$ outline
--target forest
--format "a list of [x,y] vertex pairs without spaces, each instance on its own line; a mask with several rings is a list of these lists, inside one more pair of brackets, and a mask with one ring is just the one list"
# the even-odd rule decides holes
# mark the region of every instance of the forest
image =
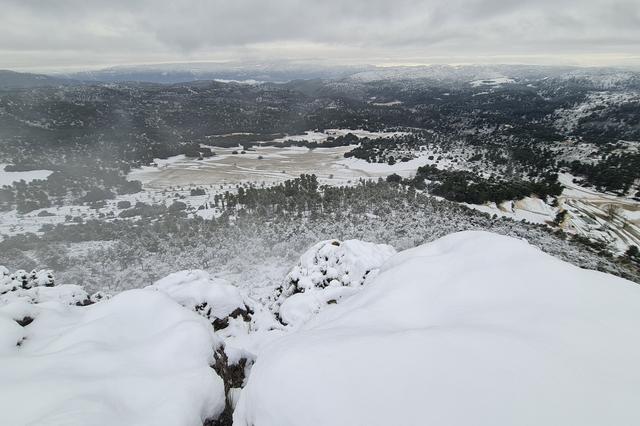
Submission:
[[[4,188],[0,194],[0,209],[18,208],[23,212],[62,202],[75,204],[89,193],[94,199],[100,189],[104,195],[136,192],[136,184],[128,184],[123,178],[132,167],[151,164],[156,159],[182,154],[195,158],[204,158],[215,155],[215,146],[250,148],[260,141],[269,146],[275,138],[285,138],[281,146],[304,146],[312,149],[318,146],[315,141],[286,140],[286,136],[310,130],[338,128],[371,130],[405,130],[411,134],[403,137],[359,140],[353,135],[340,136],[322,143],[326,147],[357,145],[347,156],[374,162],[393,163],[408,161],[422,145],[433,145],[444,151],[453,146],[464,146],[470,153],[469,157],[482,159],[484,165],[507,166],[515,170],[517,179],[539,178],[564,166],[593,186],[611,191],[625,192],[639,178],[638,155],[616,154],[618,141],[638,141],[639,102],[631,98],[603,107],[595,108],[570,126],[558,127],[558,111],[568,110],[602,92],[589,81],[541,77],[492,88],[490,92],[456,81],[417,80],[360,83],[344,80],[251,85],[210,81],[167,85],[134,83],[98,84],[74,86],[0,89],[0,154],[7,171],[45,169],[54,171],[46,183],[36,182]],[[565,140],[593,144],[595,152],[591,157],[565,160],[550,148]],[[394,99],[394,105],[372,103],[369,99]]]

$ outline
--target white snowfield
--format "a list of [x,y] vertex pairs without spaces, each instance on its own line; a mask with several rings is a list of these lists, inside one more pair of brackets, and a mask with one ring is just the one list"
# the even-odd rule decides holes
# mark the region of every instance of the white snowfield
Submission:
[[16,182],[23,180],[28,183],[34,180],[44,180],[54,172],[50,170],[37,170],[18,172],[13,172],[5,171],[6,164],[0,164],[0,187],[6,185],[10,185]]
[[[162,293],[146,290],[130,290],[108,300],[86,307],[70,306],[60,301],[53,301],[31,304],[24,300],[2,300],[5,304],[0,307],[0,424],[9,426],[32,425],[57,425],[74,426],[99,425],[200,426],[206,418],[216,417],[224,408],[225,400],[223,382],[209,366],[213,361],[213,351],[222,344],[206,320],[179,305]],[[32,323],[23,328],[16,321],[27,315],[35,318]],[[54,291],[55,287],[39,290]]]
[[260,353],[234,412],[234,424],[241,426],[334,425],[485,425],[489,426],[592,425],[640,425],[638,402],[640,386],[640,287],[629,281],[594,271],[583,270],[556,259],[519,240],[483,232],[461,232],[393,256],[382,267],[378,275],[359,292],[342,303],[328,307],[298,330],[267,345]]

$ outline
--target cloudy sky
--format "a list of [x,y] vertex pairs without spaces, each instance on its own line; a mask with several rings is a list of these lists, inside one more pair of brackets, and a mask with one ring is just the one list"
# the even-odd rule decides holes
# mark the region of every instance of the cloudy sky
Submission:
[[640,0],[259,0],[0,0],[0,68],[27,69],[85,68],[111,65],[161,62],[275,59],[320,60],[330,63],[416,64],[427,63],[552,63],[590,65],[606,64],[640,66]]

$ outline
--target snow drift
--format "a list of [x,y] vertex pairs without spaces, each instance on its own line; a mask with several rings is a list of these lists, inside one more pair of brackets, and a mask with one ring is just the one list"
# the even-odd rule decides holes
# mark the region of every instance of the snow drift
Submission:
[[205,318],[210,322],[216,334],[225,341],[224,350],[228,366],[236,365],[244,360],[249,366],[259,348],[263,343],[280,335],[279,330],[282,326],[264,305],[244,294],[239,288],[229,284],[226,280],[212,276],[204,270],[184,270],[172,274],[157,281],[146,289],[164,293],[178,303]]
[[157,281],[146,289],[163,292],[180,304],[196,312],[211,321],[215,329],[227,327],[229,318],[243,317],[249,322],[252,312],[237,287],[228,284],[225,280],[213,278],[204,270],[186,270],[171,274],[163,279]]
[[214,352],[222,343],[206,320],[182,307],[162,293],[145,290],[131,290],[91,306],[75,306],[75,286],[33,288],[17,292],[38,292],[39,297],[17,296],[15,291],[0,297],[0,424],[5,425],[186,425],[200,426],[205,419],[217,417],[226,406],[223,382],[210,366],[214,361]]
[[640,357],[640,287],[628,281],[598,272],[583,270],[556,259],[519,240],[483,232],[455,233],[429,244],[397,254],[384,264],[375,279],[341,304],[328,306],[298,330],[269,344],[261,351],[234,413],[234,424],[243,425],[447,425],[569,425],[640,424],[640,412],[637,408],[640,373],[637,362]]

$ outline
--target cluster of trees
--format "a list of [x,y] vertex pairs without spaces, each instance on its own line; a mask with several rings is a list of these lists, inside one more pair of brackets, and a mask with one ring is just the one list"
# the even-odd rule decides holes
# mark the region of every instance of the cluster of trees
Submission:
[[[595,187],[599,190],[603,190],[625,194],[632,188],[636,180],[640,179],[640,153],[634,153],[628,152],[621,154],[610,154],[604,159],[596,163],[592,164],[576,161],[571,162],[568,166],[571,172],[576,175],[584,177],[587,182]],[[634,195],[640,199],[640,191]]]
[[542,176],[551,172],[558,170],[557,159],[557,155],[543,144],[529,143],[523,141],[520,143],[515,143],[509,146],[510,159],[521,168],[531,177],[535,177]]
[[214,196],[214,203],[216,207],[233,211],[240,209],[251,212],[270,213],[280,213],[314,211],[322,207],[323,199],[316,175],[303,174],[298,178],[265,188],[259,188],[252,185],[246,187],[239,187],[236,194],[229,191]]
[[188,157],[192,158],[196,158],[201,160],[205,158],[209,158],[215,155],[215,152],[212,151],[211,148],[202,146],[198,143],[188,143],[183,145],[182,152],[184,154]]
[[575,130],[573,131],[574,135],[599,144],[616,143],[621,140],[631,140],[640,141],[640,118],[639,105],[637,100],[626,100],[619,103],[613,103],[605,107],[595,108],[592,113],[579,119]]
[[29,185],[24,181],[19,181],[10,186],[6,185],[0,188],[0,211],[7,211],[16,208],[19,213],[26,213],[38,209],[50,207],[51,203],[48,194],[36,185]]
[[70,165],[55,171],[45,180],[34,180],[28,183],[21,181],[15,182],[11,185],[6,185],[0,188],[0,212],[15,209],[22,214],[30,212],[34,210],[67,204],[91,204],[115,198],[116,194],[130,194],[140,192],[142,188],[140,181],[127,181],[125,171],[93,163],[84,164],[83,163]]
[[384,137],[372,139],[368,138],[363,138],[358,146],[343,155],[346,158],[355,158],[362,159],[370,163],[385,163],[392,165],[398,162],[405,162],[415,158],[414,152],[434,141],[433,135],[426,132],[417,132],[406,135],[400,135],[392,137]]
[[345,135],[341,135],[337,137],[330,136],[324,141],[320,143],[316,141],[300,140],[287,139],[281,142],[269,141],[262,143],[262,146],[291,147],[291,146],[304,147],[311,149],[314,149],[319,147],[326,148],[332,148],[353,145],[358,143],[360,139],[355,135],[350,132]]
[[131,218],[139,216],[143,218],[161,218],[166,215],[170,215],[184,217],[186,214],[187,205],[183,202],[179,201],[175,201],[169,206],[162,204],[149,204],[142,202],[137,202],[134,206],[122,211],[119,215],[120,218]]
[[527,181],[522,180],[508,181],[491,178],[484,178],[468,171],[456,170],[442,170],[432,165],[419,167],[416,174],[412,179],[403,179],[399,176],[394,174],[387,177],[387,181],[393,183],[402,183],[418,189],[428,189],[430,193],[437,195],[452,201],[474,204],[483,204],[487,202],[494,202],[498,204],[504,201],[521,199],[528,196],[535,195],[543,199],[549,196],[557,196],[561,194],[563,187],[557,180],[557,174],[546,175],[543,179]]

